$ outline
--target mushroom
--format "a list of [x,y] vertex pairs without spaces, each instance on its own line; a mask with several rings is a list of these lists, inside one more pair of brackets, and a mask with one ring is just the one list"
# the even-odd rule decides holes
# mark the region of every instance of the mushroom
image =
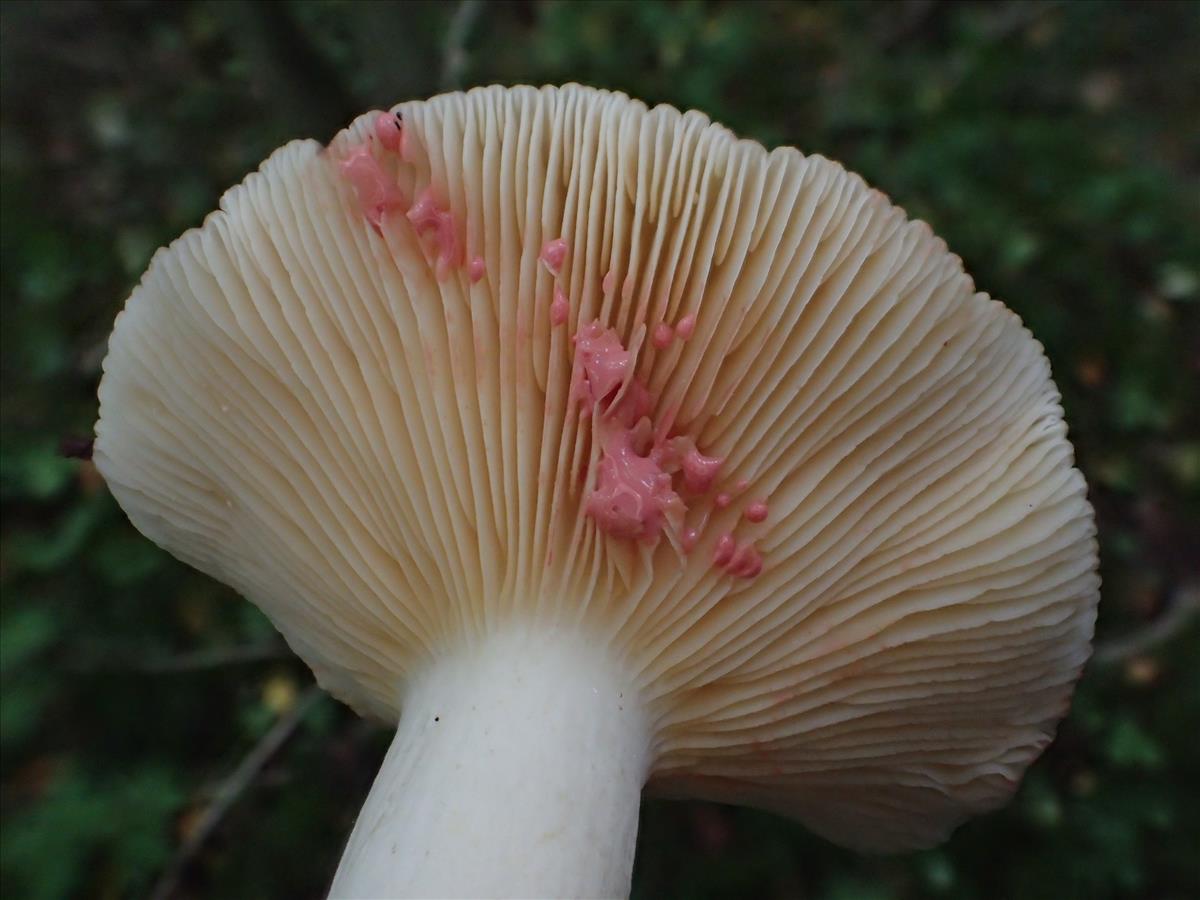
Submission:
[[702,115],[577,86],[474,89],[361,116],[326,147],[307,140],[287,144],[221,200],[221,209],[156,256],[114,326],[101,385],[94,460],[136,528],[180,559],[228,584],[262,608],[331,694],[398,729],[344,852],[333,896],[617,896],[628,892],[642,790],[752,805],[795,817],[826,838],[860,850],[894,851],[933,845],[968,816],[1002,805],[1053,733],[1089,651],[1099,587],[1093,519],[1043,351],[1014,313],[976,288],[941,240],[833,161],[738,139]]

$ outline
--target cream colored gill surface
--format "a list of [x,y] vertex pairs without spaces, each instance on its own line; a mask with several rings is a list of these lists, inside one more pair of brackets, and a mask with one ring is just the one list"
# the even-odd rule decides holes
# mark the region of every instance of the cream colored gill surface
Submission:
[[[395,209],[373,230],[336,163],[371,134],[372,116],[363,116],[324,149],[314,142],[289,143],[222,200],[222,209],[157,256],[118,321],[105,366],[95,458],[119,501],[145,535],[260,604],[329,690],[366,712],[394,720],[401,680],[431,655],[517,618],[586,626],[635,672],[656,725],[654,784],[664,790],[757,804],[798,816],[822,833],[856,846],[885,848],[928,844],[970,813],[1001,803],[1060,718],[1089,646],[1098,588],[1093,524],[1042,349],[1009,310],[979,293],[940,239],[834,162],[740,140],[704,117],[575,86],[478,90],[402,105],[406,148],[402,160],[374,151],[410,200],[429,188],[454,219],[464,261],[482,257],[486,275],[473,284],[463,264],[438,281],[433,242]],[[703,453],[727,457],[721,482],[748,481],[745,498],[769,498],[770,517],[759,525],[740,521],[742,498],[723,510],[695,502],[688,523],[711,513],[695,552],[683,556],[674,530],[654,548],[604,536],[581,512],[599,454],[595,420],[570,398],[573,333],[595,318],[619,331],[655,401],[654,423],[695,437]],[[757,579],[736,579],[710,564],[718,535],[754,541],[766,563]],[[695,335],[655,349],[647,331],[695,315]],[[544,243],[562,237],[569,252],[557,277],[538,261]],[[552,327],[548,311],[556,283],[571,304],[566,326]]]

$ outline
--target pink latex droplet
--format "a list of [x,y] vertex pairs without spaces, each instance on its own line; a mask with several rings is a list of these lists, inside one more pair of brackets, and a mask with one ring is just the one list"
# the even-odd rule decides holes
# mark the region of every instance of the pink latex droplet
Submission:
[[675,333],[678,338],[685,341],[689,339],[694,333],[696,326],[696,316],[693,314],[688,314],[678,321],[675,327]]
[[680,542],[682,550],[686,554],[691,552],[698,543],[700,535],[699,529],[693,527],[685,529],[681,536]]
[[552,326],[556,327],[566,322],[569,314],[569,304],[567,298],[560,288],[556,286],[554,292],[554,297],[550,307],[550,318]]
[[714,499],[714,503],[716,507],[724,509],[730,505],[732,501],[730,493],[722,492],[717,494]]
[[723,458],[706,456],[700,453],[693,442],[682,457],[681,464],[685,488],[692,493],[704,493],[711,489],[724,462]]
[[539,257],[551,273],[556,275],[560,272],[569,248],[567,242],[560,237],[546,242],[543,246]]
[[582,401],[589,407],[612,397],[624,381],[631,361],[631,354],[624,347],[615,330],[605,328],[597,320],[580,328],[574,337],[575,351],[572,380],[572,396]]
[[401,150],[402,134],[402,126],[397,114],[382,112],[374,119],[374,128],[375,134],[383,147],[392,152],[397,153]]
[[768,505],[765,501],[757,501],[748,505],[743,514],[747,521],[754,523],[760,523],[766,520],[769,512]]
[[736,577],[748,579],[756,577],[762,570],[763,564],[762,557],[754,546],[747,543],[739,548],[728,563],[728,572]]
[[351,185],[363,215],[377,231],[381,230],[383,215],[394,209],[402,209],[405,204],[405,198],[396,184],[372,154],[367,144],[360,144],[351,150],[345,158],[338,163],[340,173]]
[[433,231],[438,254],[437,261],[437,280],[444,280],[448,275],[451,267],[460,264],[461,250],[453,216],[437,204],[432,187],[428,187],[421,195],[408,212],[407,216],[418,234]]
[[735,553],[736,549],[736,542],[731,534],[724,534],[718,540],[714,549],[713,562],[715,566],[722,568],[729,564]]
[[585,502],[585,513],[596,521],[597,527],[606,533],[616,537],[639,540],[651,544],[657,543],[665,523],[667,510],[680,503],[671,486],[671,478],[652,456],[641,456],[634,449],[632,431],[622,427],[611,427],[605,438],[598,466],[596,484]]
[[671,326],[665,322],[661,322],[653,329],[652,341],[653,345],[659,349],[664,349],[670,345],[674,336],[674,332]]
[[472,283],[477,283],[485,276],[486,272],[485,261],[481,256],[477,256],[472,259],[468,265],[468,277]]

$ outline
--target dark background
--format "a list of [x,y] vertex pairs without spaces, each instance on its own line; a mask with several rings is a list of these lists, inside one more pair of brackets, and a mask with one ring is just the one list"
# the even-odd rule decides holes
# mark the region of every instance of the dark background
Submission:
[[389,736],[310,688],[311,678],[254,607],[161,553],[127,524],[90,464],[59,458],[62,438],[91,435],[99,370],[112,320],[155,249],[194,225],[275,146],[300,135],[327,139],[360,111],[473,83],[580,81],[707,112],[743,135],[841,159],[946,238],[981,287],[1016,308],[1049,353],[1099,520],[1104,589],[1096,647],[1070,715],[1009,808],[966,825],[942,848],[895,858],[856,857],[767,814],[698,804],[646,803],[633,888],[636,898],[804,897],[840,900],[923,898],[1194,898],[1200,895],[1200,631],[1197,626],[1200,554],[1200,3],[819,4],[662,2],[441,4],[8,2],[1,7],[3,508],[0,733],[3,755],[2,885],[5,898],[314,898],[321,896]]

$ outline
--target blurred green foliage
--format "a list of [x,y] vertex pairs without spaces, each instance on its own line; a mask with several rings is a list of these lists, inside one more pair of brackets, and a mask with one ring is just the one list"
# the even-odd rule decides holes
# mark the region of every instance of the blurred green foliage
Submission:
[[[697,804],[646,803],[635,880],[635,897],[807,897],[843,900],[922,898],[1189,898],[1200,896],[1200,633],[1184,608],[1200,581],[1200,5],[1189,3],[818,4],[657,2],[487,3],[467,35],[462,83],[581,81],[704,111],[746,136],[836,157],[935,227],[986,290],[1014,307],[1048,349],[1099,517],[1104,586],[1097,659],[1087,670],[1071,714],[1009,808],[966,825],[942,848],[899,858],[859,858],[769,815]],[[155,249],[194,225],[275,146],[298,135],[326,139],[360,110],[433,93],[444,86],[445,35],[455,4],[326,3],[7,3],[0,9],[2,118],[2,504],[0,639],[4,897],[118,897],[146,895],[193,833],[216,785],[293,704],[309,677],[253,607],[167,557],[131,530],[90,465],[59,457],[60,439],[91,434],[100,364],[113,318]],[[177,897],[321,897],[388,736],[322,699],[178,873]]]

